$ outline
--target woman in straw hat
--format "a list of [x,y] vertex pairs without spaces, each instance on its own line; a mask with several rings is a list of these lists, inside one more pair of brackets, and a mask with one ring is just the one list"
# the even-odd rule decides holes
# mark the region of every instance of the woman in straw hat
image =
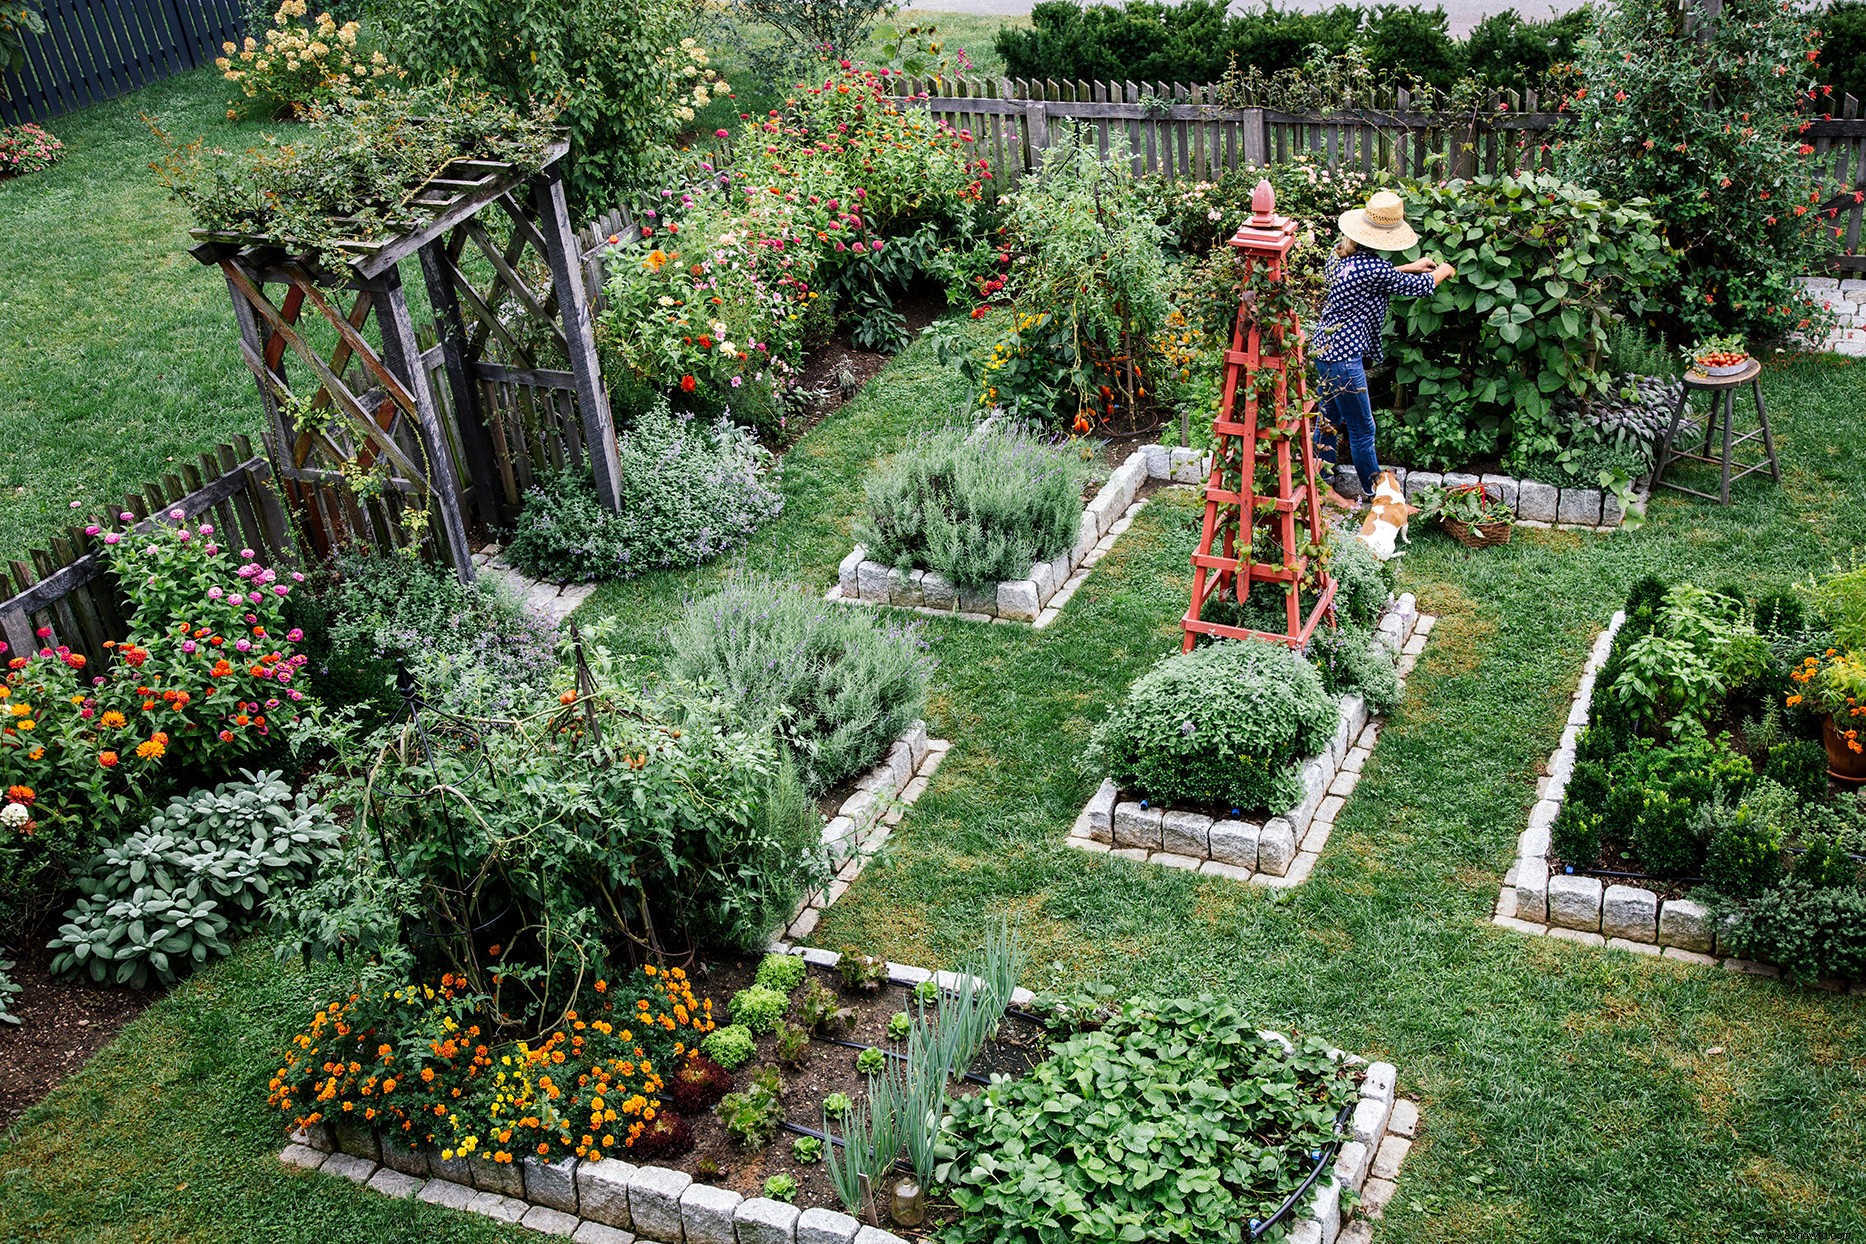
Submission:
[[[1326,267],[1326,300],[1314,333],[1312,353],[1320,380],[1319,402],[1324,419],[1317,427],[1316,440],[1322,458],[1332,464],[1338,460],[1338,432],[1345,431],[1362,498],[1371,496],[1380,469],[1375,450],[1375,428],[1365,368],[1382,360],[1381,337],[1391,296],[1418,297],[1432,294],[1440,283],[1456,274],[1452,266],[1425,257],[1397,267],[1377,252],[1401,251],[1418,243],[1418,235],[1405,220],[1403,199],[1388,190],[1374,193],[1364,208],[1344,212],[1338,221],[1342,237]],[[1355,507],[1331,487],[1329,503],[1348,509]]]

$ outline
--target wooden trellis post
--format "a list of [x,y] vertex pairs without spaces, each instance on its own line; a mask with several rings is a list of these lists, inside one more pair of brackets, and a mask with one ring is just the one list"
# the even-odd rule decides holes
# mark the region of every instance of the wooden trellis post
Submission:
[[[599,498],[613,510],[620,505],[618,450],[557,163],[568,149],[560,140],[547,149],[539,171],[528,176],[507,162],[456,159],[422,185],[413,202],[425,211],[399,238],[337,242],[343,263],[333,271],[267,237],[197,232],[196,258],[220,266],[228,282],[245,361],[256,377],[280,480],[315,543],[325,552],[353,538],[391,547],[430,538],[463,580],[474,578],[469,526],[509,524],[520,504],[501,420],[513,411],[487,409],[482,394],[502,384],[575,394],[582,436],[563,436],[561,447],[573,464],[587,447]],[[418,256],[439,340],[421,349],[398,265]],[[532,344],[541,340],[565,360],[568,370],[540,368]],[[495,206],[511,228],[501,244],[482,217]],[[493,277],[483,288],[467,274],[469,247]],[[310,374],[294,391],[285,366],[289,357]],[[541,268],[550,272],[548,284],[526,275]],[[424,526],[409,520],[424,508],[431,520]],[[513,320],[522,319],[541,332],[520,331]]]
[[[1298,649],[1306,645],[1325,612],[1331,618],[1336,581],[1311,559],[1323,540],[1302,329],[1292,304],[1283,301],[1285,259],[1295,240],[1296,222],[1275,214],[1274,192],[1266,179],[1253,190],[1252,215],[1230,241],[1240,252],[1244,287],[1226,356],[1221,410],[1213,425],[1216,439],[1199,547],[1192,557],[1194,580],[1190,603],[1183,620],[1183,649],[1190,652],[1200,635],[1279,642]],[[1284,593],[1285,630],[1274,632],[1218,622],[1201,616],[1212,601],[1229,595],[1242,607],[1255,583],[1279,585]],[[1274,546],[1277,561],[1260,560],[1260,544]],[[1307,610],[1300,599],[1305,582],[1314,597]],[[1268,472],[1267,488],[1259,492],[1259,470]],[[1242,420],[1236,416],[1240,389],[1243,400]]]

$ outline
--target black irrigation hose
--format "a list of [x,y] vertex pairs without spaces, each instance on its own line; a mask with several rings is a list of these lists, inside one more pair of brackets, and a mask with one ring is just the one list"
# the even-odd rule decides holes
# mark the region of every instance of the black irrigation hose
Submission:
[[1316,1153],[1315,1165],[1301,1184],[1270,1217],[1248,1228],[1248,1237],[1253,1240],[1260,1238],[1289,1214],[1333,1160],[1342,1142],[1339,1132],[1342,1125],[1350,1118],[1357,1102],[1343,1107],[1335,1119],[1337,1136]]

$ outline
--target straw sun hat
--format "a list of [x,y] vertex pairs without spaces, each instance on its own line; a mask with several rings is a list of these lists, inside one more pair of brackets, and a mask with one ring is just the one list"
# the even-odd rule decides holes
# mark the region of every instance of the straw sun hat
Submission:
[[1379,251],[1403,250],[1412,246],[1419,240],[1415,230],[1405,220],[1404,202],[1398,195],[1389,191],[1379,191],[1372,195],[1363,209],[1350,210],[1339,217],[1338,224],[1341,232],[1358,244]]

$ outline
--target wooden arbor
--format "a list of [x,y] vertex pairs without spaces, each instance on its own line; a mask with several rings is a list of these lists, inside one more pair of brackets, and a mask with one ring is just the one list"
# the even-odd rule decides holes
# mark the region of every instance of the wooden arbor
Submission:
[[[511,520],[515,499],[497,427],[487,419],[481,393],[513,378],[571,389],[581,417],[581,437],[567,437],[572,454],[587,446],[598,496],[612,509],[619,508],[619,465],[611,415],[598,364],[589,309],[559,167],[568,143],[551,143],[536,174],[499,161],[455,159],[407,200],[420,212],[398,237],[338,243],[344,263],[333,271],[273,238],[197,231],[196,259],[220,267],[228,284],[245,362],[254,374],[271,429],[267,438],[278,476],[313,541],[324,552],[351,539],[389,547],[430,539],[463,580],[475,577],[467,531],[470,517],[491,525]],[[439,341],[421,349],[398,266],[417,255]],[[497,207],[511,228],[502,244],[488,227],[487,209]],[[536,371],[536,352],[555,351],[568,371]],[[476,286],[464,269],[478,265],[492,274],[485,287]],[[290,358],[309,374],[295,389],[285,367]]]
[[[1213,425],[1216,439],[1199,547],[1192,557],[1194,580],[1190,604],[1183,620],[1184,650],[1191,651],[1199,635],[1268,640],[1303,648],[1325,612],[1331,615],[1336,583],[1314,559],[1323,537],[1312,437],[1313,400],[1307,392],[1304,335],[1284,282],[1284,263],[1295,238],[1296,222],[1275,214],[1274,192],[1266,179],[1252,191],[1253,214],[1230,241],[1240,251],[1243,288],[1225,368],[1221,410]],[[1228,594],[1242,607],[1255,583],[1279,584],[1283,588],[1286,625],[1282,631],[1268,631],[1211,620],[1201,614]],[[1306,585],[1313,601],[1305,610],[1300,597]],[[1265,550],[1275,553],[1276,561],[1258,559]],[[1300,480],[1291,444],[1300,455]],[[1236,413],[1241,389],[1242,419]]]

